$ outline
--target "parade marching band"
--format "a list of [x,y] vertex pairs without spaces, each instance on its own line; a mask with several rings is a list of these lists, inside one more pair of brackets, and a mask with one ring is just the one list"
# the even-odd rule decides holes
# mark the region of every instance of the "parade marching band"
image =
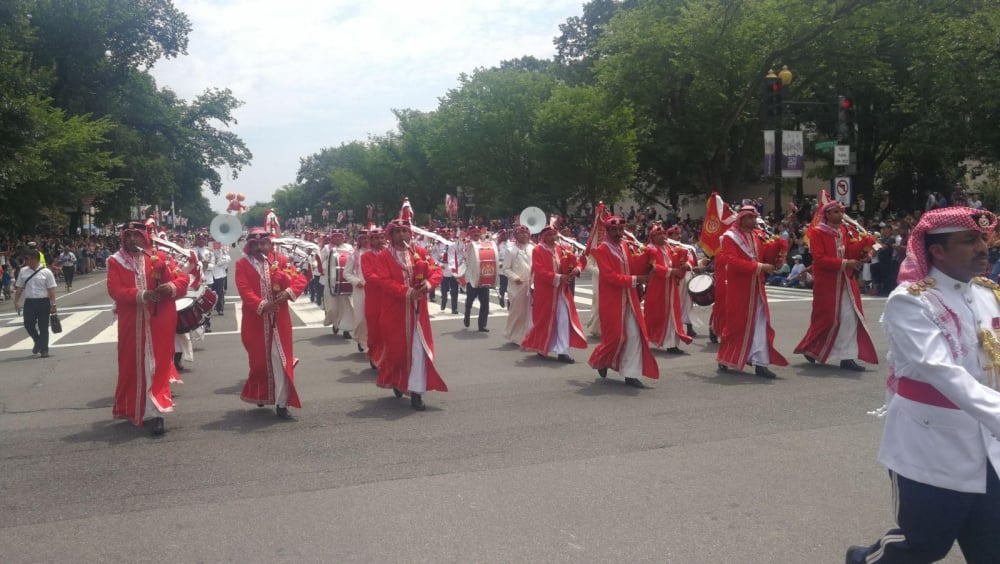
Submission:
[[[653,349],[680,356],[695,337],[693,305],[712,306],[708,338],[719,343],[717,361],[721,372],[739,371],[749,363],[758,377],[776,378],[770,367],[788,365],[774,345],[764,280],[785,258],[788,243],[761,228],[754,206],[730,207],[713,193],[698,247],[681,242],[678,227],[655,224],[643,243],[629,233],[625,220],[598,206],[587,244],[575,241],[555,215],[546,219],[538,208],[526,208],[520,223],[509,232],[489,233],[484,226],[426,231],[413,223],[413,210],[405,199],[399,217],[382,228],[372,222],[357,231],[353,245],[342,229],[304,233],[301,240],[282,233],[278,217],[269,209],[264,227],[249,230],[242,258],[235,262],[235,281],[242,303],[241,337],[248,356],[249,373],[240,398],[257,406],[274,405],[279,419],[294,419],[289,409],[302,407],[294,382],[295,366],[289,306],[305,292],[323,312],[323,324],[354,343],[376,373],[373,382],[398,397],[409,396],[412,408],[423,412],[425,393],[449,389],[436,368],[430,317],[438,312],[459,314],[459,294],[465,293],[463,325],[470,329],[474,303],[478,303],[475,329],[486,334],[493,294],[506,316],[503,340],[540,357],[574,365],[571,349],[588,349],[588,336],[600,339],[588,361],[602,379],[613,369],[631,387],[642,388],[662,375]],[[163,433],[162,415],[172,410],[169,383],[180,383],[184,360],[193,361],[193,343],[211,331],[211,315],[222,315],[231,247],[239,239],[238,229],[198,234],[190,250],[148,221],[122,230],[122,250],[113,258],[108,285],[120,318],[119,381],[114,414],[139,424],[153,418],[155,434]],[[816,289],[811,326],[795,352],[811,362],[839,361],[843,370],[865,370],[856,360],[878,363],[862,311],[855,273],[872,250],[874,239],[843,222],[843,208],[824,200],[809,231],[816,258]],[[585,271],[593,276],[591,318],[583,325],[574,300],[574,284]],[[173,363],[164,364],[166,341],[173,334]],[[147,353],[145,341],[156,344]]]

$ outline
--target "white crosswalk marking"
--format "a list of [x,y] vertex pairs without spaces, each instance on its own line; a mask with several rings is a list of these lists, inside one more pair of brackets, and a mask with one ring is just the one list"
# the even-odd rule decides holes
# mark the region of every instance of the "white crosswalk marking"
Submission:
[[[110,304],[66,308],[63,314],[63,332],[57,335],[50,333],[50,346],[55,348],[114,343],[118,338],[117,324],[112,317]],[[32,349],[32,342],[24,331],[22,318],[12,314],[0,315],[0,350],[26,351]],[[324,312],[322,308],[312,303],[305,296],[290,304],[293,329],[311,329],[323,327]],[[215,318],[214,331],[210,336],[239,334],[242,324],[242,303],[238,296],[226,296],[226,307],[235,316],[235,331],[232,324],[225,324],[229,317]],[[812,290],[775,287],[767,287],[768,302],[772,304],[787,302],[812,302]],[[576,284],[574,300],[584,322],[593,308],[593,284],[588,280],[586,284]],[[459,295],[459,314],[439,310],[439,302],[430,305],[431,322],[463,319],[465,296]],[[490,317],[498,318],[500,325],[507,314],[507,309],[499,307],[496,290],[491,293]],[[82,342],[74,342],[73,334],[81,329],[94,336]],[[886,298],[864,296],[863,300],[883,300]],[[473,306],[472,317],[478,315],[478,308]],[[703,313],[708,309],[699,307]]]

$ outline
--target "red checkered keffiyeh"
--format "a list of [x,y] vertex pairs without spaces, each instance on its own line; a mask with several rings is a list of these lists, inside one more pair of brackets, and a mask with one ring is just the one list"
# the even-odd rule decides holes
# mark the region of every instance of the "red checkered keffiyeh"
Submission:
[[989,233],[997,226],[997,218],[992,212],[965,207],[948,207],[929,211],[924,214],[910,235],[907,246],[906,257],[899,268],[898,283],[919,281],[927,277],[929,268],[925,248],[925,235],[947,233],[972,230]]

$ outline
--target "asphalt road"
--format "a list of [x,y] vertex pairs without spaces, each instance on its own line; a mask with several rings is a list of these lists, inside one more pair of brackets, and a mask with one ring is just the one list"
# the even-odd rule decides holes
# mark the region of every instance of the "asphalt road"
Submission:
[[[0,306],[0,562],[534,562],[805,563],[842,562],[847,544],[869,544],[892,525],[888,477],[875,461],[882,421],[866,413],[883,404],[884,370],[876,367],[861,375],[808,364],[799,356],[772,381],[715,370],[714,349],[702,333],[680,358],[656,352],[663,376],[647,390],[629,389],[613,371],[605,381],[585,364],[590,351],[574,351],[575,366],[542,361],[502,341],[503,316],[491,317],[489,335],[465,329],[458,318],[445,314],[433,322],[438,368],[452,391],[427,394],[428,411],[419,414],[374,385],[374,374],[353,344],[333,335],[306,312],[296,320],[297,387],[304,404],[295,422],[279,422],[272,411],[240,402],[238,395],[247,370],[232,305],[197,349],[184,384],[175,387],[178,410],[167,419],[167,435],[158,439],[110,416],[116,371],[115,342],[107,339],[110,315],[101,273],[79,278],[71,295],[60,290],[59,309],[75,322],[47,359],[31,359],[9,302]],[[788,356],[808,325],[810,302],[802,294],[771,305],[778,349]],[[883,301],[864,301],[877,346],[884,358],[885,339],[877,325]],[[949,562],[962,562],[956,547]]]

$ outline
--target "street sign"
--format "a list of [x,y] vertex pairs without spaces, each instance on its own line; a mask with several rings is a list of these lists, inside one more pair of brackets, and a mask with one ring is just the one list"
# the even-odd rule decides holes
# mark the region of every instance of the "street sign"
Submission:
[[850,164],[850,145],[835,145],[834,150],[834,166],[846,166]]
[[815,150],[820,151],[828,151],[833,149],[836,145],[836,141],[825,141],[823,142],[819,142],[814,145]]
[[850,177],[836,177],[833,182],[834,186],[834,199],[845,206],[850,206],[851,202],[851,181]]

